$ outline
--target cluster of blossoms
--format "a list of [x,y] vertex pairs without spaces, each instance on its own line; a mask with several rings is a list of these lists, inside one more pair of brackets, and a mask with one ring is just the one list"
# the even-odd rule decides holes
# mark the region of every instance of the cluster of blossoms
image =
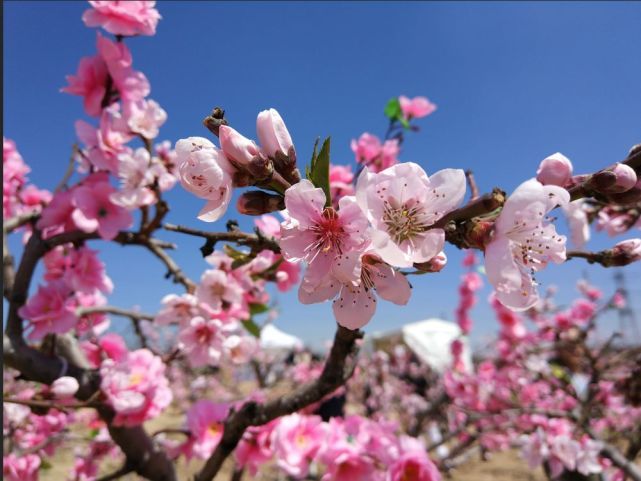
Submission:
[[41,211],[43,207],[49,203],[51,199],[51,193],[45,190],[41,190],[32,184],[27,184],[28,179],[27,174],[31,171],[17,150],[15,143],[11,140],[3,137],[3,218],[9,218],[23,214],[33,213],[37,213]]
[[[441,477],[436,467],[426,454],[425,447],[419,439],[398,434],[396,424],[379,420],[375,422],[360,416],[352,415],[341,418],[332,418],[326,423],[319,416],[294,413],[277,419],[263,426],[253,427],[246,432],[235,452],[236,462],[239,468],[246,468],[253,476],[265,465],[275,460],[277,468],[294,479],[304,479],[312,473],[325,481],[439,481]],[[191,457],[207,458],[219,443],[223,433],[223,422],[231,405],[198,400],[187,413],[187,428],[190,434],[187,441],[176,447],[175,453]]]
[[[600,351],[601,357],[607,354],[608,359],[603,366],[595,364],[593,349],[586,344],[588,337],[594,335],[594,319],[598,311],[606,307],[622,309],[625,305],[620,293],[615,294],[610,301],[600,306],[595,303],[603,296],[599,290],[583,282],[578,286],[584,297],[575,300],[568,309],[558,310],[549,302],[541,303],[530,313],[537,329],[529,332],[522,318],[491,299],[502,329],[493,354],[479,364],[473,372],[467,373],[454,369],[444,375],[444,386],[451,400],[448,410],[449,430],[459,430],[461,442],[469,436],[471,427],[477,429],[480,445],[489,450],[500,450],[515,446],[520,447],[531,468],[545,464],[553,480],[565,472],[577,472],[585,475],[606,472],[614,479],[620,479],[622,472],[612,467],[611,462],[602,456],[602,442],[591,438],[596,434],[607,440],[615,431],[620,436],[633,432],[641,417],[641,410],[626,403],[617,381],[629,375],[629,366],[616,365],[616,355]],[[578,424],[584,415],[589,427],[585,430]]]
[[470,311],[476,303],[476,299],[475,292],[482,287],[482,281],[480,275],[474,271],[477,261],[473,251],[469,251],[466,255],[463,261],[463,266],[468,268],[468,272],[463,275],[461,279],[461,283],[459,287],[459,293],[460,301],[455,313],[457,322],[463,335],[469,334],[472,327],[472,320],[470,316]]

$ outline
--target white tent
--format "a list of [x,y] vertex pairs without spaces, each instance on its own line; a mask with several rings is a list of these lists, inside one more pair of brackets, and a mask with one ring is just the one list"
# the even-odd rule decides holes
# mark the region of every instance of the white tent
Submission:
[[408,324],[402,327],[400,331],[374,334],[366,343],[371,350],[376,345],[381,345],[381,341],[385,341],[384,344],[403,342],[424,362],[440,373],[452,365],[452,357],[450,347],[452,341],[458,338],[464,343],[462,357],[467,372],[472,370],[471,353],[467,336],[462,336],[459,326],[454,323],[438,319],[429,319]]
[[303,346],[302,340],[292,335],[286,333],[277,328],[273,323],[269,323],[261,329],[260,338],[260,345],[264,350],[285,351],[301,349]]

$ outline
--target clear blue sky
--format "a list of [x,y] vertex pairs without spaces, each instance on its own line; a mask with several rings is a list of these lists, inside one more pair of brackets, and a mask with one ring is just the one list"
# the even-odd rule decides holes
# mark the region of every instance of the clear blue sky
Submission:
[[[152,95],[170,114],[158,140],[208,134],[200,122],[213,105],[223,105],[234,128],[254,138],[256,113],[272,106],[285,118],[302,162],[308,161],[315,137],[332,135],[332,160],[336,163],[353,163],[349,140],[367,131],[382,135],[386,126],[381,110],[389,97],[425,95],[440,106],[436,113],[420,122],[423,130],[407,140],[400,159],[419,162],[429,173],[445,167],[472,168],[483,192],[497,185],[509,191],[534,173],[541,159],[559,150],[570,158],[578,172],[590,171],[625,157],[630,146],[641,140],[641,55],[641,3],[502,3],[337,2],[223,3],[159,1],[157,5],[162,17],[156,36],[128,40],[136,68],[145,72],[152,85]],[[83,2],[4,2],[4,135],[15,140],[23,156],[33,169],[30,180],[51,190],[62,176],[74,138],[73,121],[84,116],[80,98],[60,93],[66,74],[75,73],[80,57],[95,54],[95,29],[87,29],[79,18],[88,5]],[[155,312],[163,295],[181,290],[161,277],[165,270],[148,253],[136,248],[121,248],[94,241],[93,248],[100,248],[116,287],[109,303],[125,307],[137,306]],[[409,307],[401,308],[382,302],[368,332],[392,329],[406,322],[437,316],[451,318],[457,299],[460,253],[449,247],[450,263],[444,273],[413,279],[415,291]],[[329,338],[334,328],[330,304],[300,306],[293,294],[275,296],[283,310],[277,325],[309,341]],[[610,286],[613,272],[573,261],[563,266],[552,266],[540,278],[544,285],[559,284],[561,301],[568,301],[575,293],[573,282],[581,273]],[[173,208],[168,221],[223,230],[225,219],[207,227],[194,217],[202,202],[177,187],[168,196]],[[162,232],[161,237],[181,243],[175,258],[195,280],[207,265],[200,259],[197,241]],[[476,339],[495,329],[495,323],[485,302],[487,287],[474,314]],[[610,245],[612,240],[598,234],[588,246],[596,250]],[[626,268],[629,279],[638,279],[641,272],[639,265]],[[126,321],[114,318],[115,328]],[[231,209],[227,218],[238,218]]]

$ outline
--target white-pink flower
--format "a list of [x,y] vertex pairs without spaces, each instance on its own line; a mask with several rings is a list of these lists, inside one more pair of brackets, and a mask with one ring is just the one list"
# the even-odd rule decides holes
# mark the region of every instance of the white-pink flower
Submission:
[[110,195],[110,199],[116,204],[131,210],[144,206],[153,204],[156,199],[155,195],[149,186],[153,184],[155,178],[154,172],[151,168],[151,160],[149,152],[143,147],[136,149],[133,153],[127,152],[118,156],[118,176],[121,182],[121,190]]
[[590,230],[589,221],[585,207],[585,202],[582,198],[578,200],[573,201],[562,207],[562,209],[566,217],[570,230],[570,237],[573,245],[577,248],[582,248],[590,238]]
[[208,201],[197,217],[205,222],[212,222],[220,218],[226,211],[232,195],[232,175],[234,170],[223,152],[206,139],[201,137],[191,137],[177,141],[175,148],[180,180],[183,187],[193,194]]
[[186,326],[191,319],[201,314],[199,307],[199,303],[196,297],[190,294],[184,294],[180,296],[173,294],[169,294],[161,300],[163,307],[155,317],[154,321],[161,325],[167,325],[176,323],[182,326]]
[[524,310],[533,306],[539,300],[534,274],[544,268],[548,262],[563,263],[566,257],[565,252],[566,237],[557,234],[554,225],[547,223],[546,214],[558,205],[563,206],[569,203],[570,195],[563,188],[553,185],[544,186],[534,178],[521,184],[507,200],[500,215],[496,220],[492,239],[485,249],[485,266],[488,279],[495,289],[498,300],[507,307],[516,310]]
[[375,313],[377,303],[376,294],[384,299],[399,305],[406,305],[411,295],[411,288],[405,276],[381,260],[379,256],[370,251],[363,255],[355,254],[342,255],[338,257],[337,265],[330,276],[326,277],[320,284],[315,285],[309,282],[303,282],[299,291],[299,300],[305,304],[320,302],[334,298],[333,311],[336,319],[339,324],[349,329],[359,329],[369,322]]
[[410,162],[395,165],[379,173],[372,173],[365,169],[358,179],[356,190],[356,198],[360,207],[367,215],[372,225],[372,246],[385,262],[397,267],[410,267],[415,263],[427,262],[443,250],[445,235],[443,229],[430,227],[439,219],[460,205],[465,194],[466,184],[464,172],[459,169],[444,169],[429,177],[419,165]]
[[223,307],[228,308],[231,306],[242,304],[243,300],[243,289],[233,276],[228,274],[222,270],[216,269],[210,269],[204,272],[196,289],[195,294],[196,298],[214,310],[222,309]]
[[155,1],[135,0],[122,1],[100,0],[90,0],[89,3],[93,8],[86,10],[83,14],[82,19],[87,27],[101,27],[110,33],[117,35],[129,36],[138,35],[154,35],[158,22],[161,17],[159,13],[155,8]]
[[127,124],[131,132],[139,134],[148,139],[152,139],[157,137],[159,133],[159,128],[164,124],[167,119],[167,114],[156,101],[149,99],[147,100],[143,99],[136,102],[128,102],[124,103],[124,115],[127,120]]
[[221,359],[224,347],[223,345],[228,335],[232,332],[236,330],[237,326],[236,322],[228,323],[225,314],[221,312],[213,318],[206,318],[199,316],[192,318],[186,327],[182,329],[179,335],[179,346],[193,367],[197,367],[209,365],[218,365]]
[[340,256],[362,251],[368,242],[367,233],[367,219],[360,210],[353,197],[344,197],[340,202],[338,211],[325,207],[326,197],[322,189],[316,187],[308,180],[303,180],[288,189],[285,194],[285,202],[290,218],[281,223],[281,232],[280,245],[285,259],[294,262],[305,261],[309,264],[304,277],[307,283],[317,285],[335,268]]

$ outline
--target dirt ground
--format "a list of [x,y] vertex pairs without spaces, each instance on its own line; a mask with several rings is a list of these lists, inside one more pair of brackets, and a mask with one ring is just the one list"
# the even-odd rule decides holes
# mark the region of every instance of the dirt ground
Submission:
[[[546,479],[541,469],[532,470],[520,459],[516,450],[498,453],[493,453],[487,461],[481,461],[478,455],[471,456],[468,461],[449,473],[445,478],[454,481],[545,481]],[[73,448],[82,444],[77,444],[65,449],[58,449],[55,456],[47,461],[52,467],[41,471],[40,481],[63,481],[67,480],[74,459]],[[164,415],[146,424],[147,431],[152,432],[166,428],[181,428],[182,419],[177,411],[169,411]],[[178,480],[183,481],[191,481],[202,465],[201,461],[193,461],[187,464],[182,459],[178,464]],[[243,481],[288,481],[285,477],[274,471],[259,474],[254,478],[246,473],[243,477]],[[108,461],[102,463],[100,475],[110,474],[120,467],[116,460]],[[215,480],[228,481],[231,477],[232,466],[229,462]],[[143,478],[133,475],[128,475],[119,479],[126,481],[135,481]]]

